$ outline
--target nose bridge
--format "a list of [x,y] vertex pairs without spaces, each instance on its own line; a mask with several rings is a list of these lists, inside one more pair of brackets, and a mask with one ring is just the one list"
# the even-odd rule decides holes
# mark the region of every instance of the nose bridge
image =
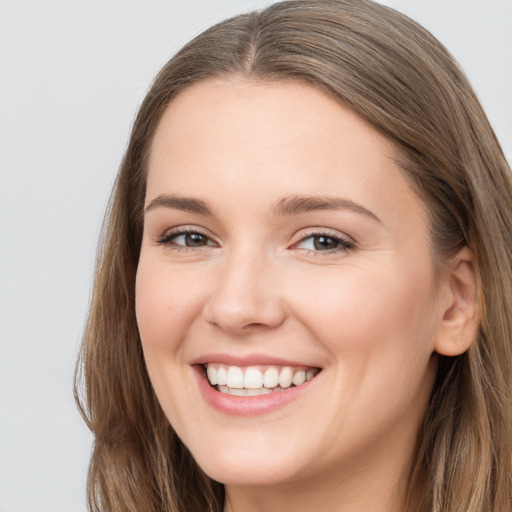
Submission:
[[262,251],[246,245],[228,251],[220,266],[218,275],[207,306],[207,320],[227,331],[244,333],[250,327],[277,327],[284,319],[284,311],[278,288],[275,281],[276,271],[272,257]]

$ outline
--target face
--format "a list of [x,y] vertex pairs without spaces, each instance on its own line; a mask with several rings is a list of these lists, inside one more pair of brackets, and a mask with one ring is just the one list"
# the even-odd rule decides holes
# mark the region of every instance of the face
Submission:
[[380,464],[384,467],[402,466],[412,449],[432,385],[433,368],[432,355],[440,311],[425,209],[398,167],[392,145],[350,111],[313,87],[296,83],[259,84],[234,81],[205,81],[184,91],[171,103],[156,132],[149,163],[143,239],[136,282],[136,312],[146,363],[157,396],[171,424],[204,471],[214,479],[232,485],[261,485],[294,482]]

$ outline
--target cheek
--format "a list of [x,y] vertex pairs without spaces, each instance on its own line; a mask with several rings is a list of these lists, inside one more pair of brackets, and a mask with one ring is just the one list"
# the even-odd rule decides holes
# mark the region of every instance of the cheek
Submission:
[[184,273],[175,270],[171,271],[169,264],[141,254],[136,280],[135,296],[136,300],[136,315],[146,366],[156,395],[170,423],[179,427],[182,421],[180,411],[187,406],[186,396],[191,396],[188,388],[191,384],[185,371],[189,367],[183,364],[185,341],[192,325],[200,310],[200,289],[196,286],[190,286],[190,280],[183,277]]
[[[302,321],[322,344],[330,351],[333,358],[355,377],[358,370],[360,379],[367,378],[370,372],[384,380],[392,380],[397,377],[392,372],[400,370],[405,379],[409,375],[414,376],[414,370],[421,372],[427,364],[433,350],[436,327],[436,296],[429,265],[412,265],[407,265],[366,266],[359,268],[353,267],[344,272],[333,272],[327,277],[316,276],[314,283],[303,283],[302,289],[309,289],[312,293],[300,295],[300,289],[295,290],[294,295],[302,298],[297,307],[301,312]],[[403,372],[403,368],[411,368],[411,372]]]
[[[302,298],[303,309],[308,311],[308,316],[331,331],[344,331],[356,337],[363,336],[365,332],[385,326],[392,327],[395,332],[405,328],[422,325],[428,316],[435,316],[431,306],[436,302],[430,273],[418,268],[401,269],[396,267],[387,266],[381,270],[377,267],[373,268],[366,267],[345,269],[322,276],[319,274],[314,276],[310,283],[305,282],[303,277],[301,286],[291,294]],[[303,293],[307,289],[310,293]]]
[[[369,271],[369,266],[359,273],[353,268],[340,279],[316,280],[316,292],[300,304],[302,322],[319,342],[329,351],[332,368],[331,394],[324,398],[325,410],[343,411],[339,414],[334,414],[329,429],[333,438],[342,433],[359,439],[362,432],[369,436],[384,431],[394,424],[410,425],[422,417],[430,394],[434,368],[431,363],[434,342],[436,297],[430,274],[420,267],[408,270],[398,267],[387,266],[386,272]],[[371,426],[367,421],[370,416],[372,420]]]
[[196,281],[192,278],[183,279],[183,273],[172,269],[164,262],[154,261],[142,255],[139,264],[136,281],[136,316],[142,343],[146,353],[149,349],[163,351],[175,351],[179,349],[180,342],[183,338],[187,329],[200,310],[201,296],[201,288],[196,285],[190,285]]

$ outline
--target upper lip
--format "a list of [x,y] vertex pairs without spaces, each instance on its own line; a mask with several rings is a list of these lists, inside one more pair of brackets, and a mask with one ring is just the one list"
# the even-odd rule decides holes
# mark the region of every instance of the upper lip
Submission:
[[238,366],[243,367],[247,366],[266,365],[287,366],[304,367],[319,368],[320,366],[311,362],[291,360],[263,354],[258,354],[238,355],[219,353],[211,353],[207,354],[204,354],[194,359],[189,363],[192,365],[197,365],[211,363],[215,363],[224,364],[230,366]]

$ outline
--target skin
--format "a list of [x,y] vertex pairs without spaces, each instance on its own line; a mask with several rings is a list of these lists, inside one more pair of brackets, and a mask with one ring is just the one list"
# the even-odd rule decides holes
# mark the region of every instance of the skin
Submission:
[[[473,275],[469,253],[463,253],[446,272],[435,276],[426,209],[397,165],[393,146],[353,113],[313,87],[298,83],[265,84],[236,79],[202,82],[183,91],[167,109],[156,132],[149,165],[144,232],[136,283],[136,311],[145,358],[153,386],[170,422],[203,470],[211,477],[226,484],[226,511],[256,512],[280,510],[396,511],[431,388],[436,364],[435,351],[454,354],[466,349],[471,331],[459,317],[474,315],[469,309]],[[211,352],[238,355],[261,354],[302,361],[322,369],[310,389],[285,407],[256,417],[239,417],[220,413],[203,400],[191,361]],[[326,208],[276,215],[275,205],[283,198],[298,196],[337,197],[367,208],[371,215],[351,208]],[[202,200],[212,210],[211,216],[153,202],[164,194]],[[318,233],[351,242],[352,249],[315,250]],[[203,245],[188,247],[183,230],[199,231]]]

